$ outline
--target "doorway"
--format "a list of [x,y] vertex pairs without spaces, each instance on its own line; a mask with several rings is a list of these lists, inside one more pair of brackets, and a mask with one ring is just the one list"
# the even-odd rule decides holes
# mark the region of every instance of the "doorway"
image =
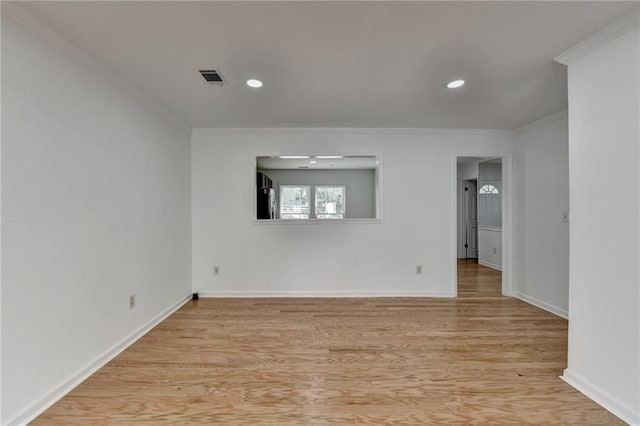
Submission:
[[478,183],[477,179],[468,179],[462,181],[463,190],[462,191],[462,212],[463,250],[463,260],[478,259],[478,216],[477,193],[477,187]]
[[454,262],[456,294],[466,292],[459,284],[459,276],[463,281],[471,274],[489,274],[497,293],[507,296],[513,296],[513,212],[512,159],[510,154],[493,156],[455,156],[454,192],[455,208],[457,219],[454,228],[454,244],[455,250]]

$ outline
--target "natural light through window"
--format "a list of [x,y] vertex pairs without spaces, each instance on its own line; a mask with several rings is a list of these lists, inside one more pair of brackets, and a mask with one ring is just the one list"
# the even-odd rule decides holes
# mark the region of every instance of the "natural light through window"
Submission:
[[480,189],[478,193],[481,194],[489,194],[494,195],[499,194],[499,190],[494,185],[488,184],[484,184]]
[[317,186],[315,189],[315,214],[317,219],[343,219],[345,214],[345,186]]
[[280,185],[280,219],[309,219],[310,213],[310,186]]

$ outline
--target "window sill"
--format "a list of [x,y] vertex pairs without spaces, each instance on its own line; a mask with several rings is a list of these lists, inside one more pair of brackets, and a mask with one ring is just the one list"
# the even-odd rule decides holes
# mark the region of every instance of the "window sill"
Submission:
[[253,223],[257,225],[317,225],[338,224],[336,225],[345,224],[378,224],[382,222],[382,219],[378,218],[346,218],[344,219],[259,219],[253,219]]

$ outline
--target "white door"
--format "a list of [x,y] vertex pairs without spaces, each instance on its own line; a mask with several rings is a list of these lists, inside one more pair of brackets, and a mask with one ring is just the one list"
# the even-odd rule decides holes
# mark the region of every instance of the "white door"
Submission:
[[465,193],[465,245],[465,258],[478,258],[478,231],[477,184],[477,180],[469,180],[464,181]]

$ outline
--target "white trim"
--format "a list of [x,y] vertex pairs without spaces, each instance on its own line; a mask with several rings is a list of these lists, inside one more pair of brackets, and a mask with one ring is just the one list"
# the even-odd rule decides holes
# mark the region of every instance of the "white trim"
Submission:
[[456,297],[455,293],[447,291],[438,292],[438,291],[421,292],[417,291],[394,291],[346,290],[324,291],[303,290],[281,291],[270,291],[249,290],[245,291],[210,291],[198,292],[199,297],[204,298],[306,298],[374,298],[397,297],[417,297],[440,298],[447,298]]
[[489,262],[478,260],[478,264],[484,266],[497,270],[502,271],[502,270],[501,266]]
[[252,223],[256,225],[311,225],[344,224],[378,224],[382,223],[382,219],[370,218],[355,218],[333,219],[321,219],[311,218],[309,219],[253,219]]
[[[2,204],[1,189],[0,192],[0,307],[2,307],[2,287],[3,289],[2,280],[2,245]],[[0,337],[0,423],[2,419],[2,403],[1,399],[2,391],[2,364],[2,340]],[[1,179],[2,174],[1,172],[2,142],[0,138],[0,188],[2,188],[2,184]],[[0,81],[2,81],[1,75],[1,71],[2,67],[1,64],[2,60],[0,54]],[[2,323],[2,315],[0,315],[0,331],[3,330]],[[2,117],[1,110],[1,101],[0,104],[0,118]],[[2,90],[0,86],[0,99],[2,99],[1,94]],[[2,14],[1,3],[0,5],[0,15]]]
[[[456,225],[457,229],[457,245],[456,250],[458,259],[477,259],[477,256],[469,258],[467,256],[468,254],[464,247],[465,241],[464,236],[467,225],[467,216],[468,216],[465,191],[466,183],[471,181],[475,181],[477,187],[478,178],[477,177],[462,178],[458,181],[459,183],[457,190],[456,198],[458,203],[456,207],[457,223]],[[456,265],[456,273],[457,271],[457,263]]]
[[375,170],[374,176],[375,182],[375,205],[376,209],[375,211],[376,219],[380,221],[384,220],[384,204],[383,171],[384,166],[383,153],[382,151],[378,151],[377,155],[378,166]]
[[618,401],[608,393],[579,375],[566,368],[560,378],[580,392],[625,422],[631,425],[640,425],[640,411],[634,409]]
[[[467,135],[490,136],[511,136],[520,134],[568,116],[568,110],[563,110],[517,128],[509,129],[476,129],[422,128],[346,128],[309,128],[299,127],[269,128],[236,128],[196,127],[192,128],[192,135],[247,134],[299,134],[303,133],[326,134],[380,134],[425,135]],[[490,158],[494,156],[480,154],[467,156],[474,156]],[[353,155],[357,156],[362,154],[331,153],[337,155]],[[272,153],[268,155],[256,155],[257,157],[276,155]],[[316,156],[314,154],[305,152],[304,155]],[[286,152],[277,155],[287,155]]]
[[50,390],[44,394],[34,402],[24,408],[15,415],[7,420],[6,425],[20,425],[29,423],[102,367],[134,343],[161,322],[180,308],[191,298],[191,294],[183,297],[164,310],[92,361],[59,383]]
[[[370,151],[366,154],[362,153],[330,151],[329,153],[308,152],[303,149],[295,150],[295,155],[308,155],[311,157],[315,157],[319,155],[339,155],[347,157],[352,157],[375,156],[377,161],[377,165],[374,176],[375,180],[375,194],[376,218],[370,218],[321,219],[312,218],[308,219],[279,219],[271,220],[267,219],[257,220],[257,190],[255,176],[251,181],[251,190],[253,193],[253,208],[251,213],[250,220],[253,224],[266,225],[289,225],[334,224],[338,223],[345,224],[378,224],[383,222],[384,210],[383,169],[383,152],[380,150],[374,150]],[[250,174],[254,176],[257,170],[257,158],[274,156],[293,155],[288,151],[277,151],[267,155],[261,152],[254,152],[251,163],[252,164]],[[210,130],[215,134],[216,128],[200,128],[206,130]],[[243,130],[241,129],[220,129],[223,130]],[[278,213],[280,208],[278,204]]]
[[460,236],[458,235],[459,227],[459,213],[460,209],[459,204],[461,202],[459,192],[459,182],[462,183],[458,179],[458,168],[457,159],[458,155],[454,152],[452,156],[451,165],[452,180],[451,191],[451,214],[455,215],[456,220],[453,220],[451,231],[452,235],[451,239],[452,243],[451,270],[452,279],[451,286],[451,291],[457,298],[458,280],[458,269],[457,265],[458,261],[458,243]]
[[516,244],[515,234],[516,224],[516,212],[515,205],[516,197],[515,190],[516,186],[515,177],[513,170],[513,154],[510,153],[503,156],[502,167],[502,210],[503,214],[502,219],[502,259],[500,269],[502,272],[502,291],[503,295],[511,297],[515,292],[515,274],[516,264],[515,260]]
[[483,225],[478,227],[479,232],[481,230],[491,232],[497,232],[502,233],[502,226]]
[[568,311],[555,306],[520,292],[516,292],[515,297],[527,303],[568,320]]
[[453,151],[452,156],[452,181],[451,185],[452,197],[452,213],[456,217],[452,224],[452,246],[451,267],[453,280],[451,284],[453,288],[453,292],[457,294],[457,269],[458,249],[457,245],[458,239],[458,222],[457,218],[459,197],[457,195],[458,182],[457,175],[457,157],[465,157],[502,158],[502,210],[503,214],[502,221],[502,266],[483,263],[479,264],[502,271],[502,283],[501,287],[503,296],[511,297],[515,292],[515,253],[516,249],[515,238],[516,221],[515,212],[515,177],[513,171],[513,153],[475,152],[471,150],[464,151]]
[[318,184],[314,184],[313,187],[313,217],[317,220],[321,220],[316,216],[318,216],[317,209],[317,196],[318,188],[342,188],[343,201],[344,205],[343,210],[343,218],[329,219],[330,220],[345,220],[347,213],[346,206],[347,208],[346,185]]
[[569,65],[585,56],[618,37],[638,27],[640,21],[639,16],[640,9],[637,9],[599,30],[569,49],[554,58],[554,61],[564,65]]
[[552,122],[562,119],[566,119],[568,116],[568,110],[564,110],[557,113],[548,116],[514,129],[512,131],[512,136],[519,135],[540,127],[544,126]]
[[[301,127],[271,128],[226,128],[204,127],[197,127],[192,129],[192,135],[241,134],[306,134],[310,133],[321,134],[375,134],[373,135],[388,134],[433,135],[474,135],[497,136],[508,136],[513,132],[509,129],[459,129],[437,128],[346,128],[307,128]],[[337,155],[340,153],[330,153]]]
[[[312,202],[315,198],[312,192],[312,185],[308,184],[302,184],[298,185],[292,184],[279,184],[278,188],[277,215],[278,219],[267,219],[269,221],[274,221],[274,220],[286,222],[292,220],[299,221],[318,220],[311,214],[316,212],[314,207],[312,210]],[[283,219],[282,217],[283,199],[282,201],[283,193],[283,188],[308,188],[308,192],[309,210],[306,219],[302,218],[288,219]],[[255,219],[256,222],[264,221],[265,219]],[[258,190],[256,187],[256,191]]]

